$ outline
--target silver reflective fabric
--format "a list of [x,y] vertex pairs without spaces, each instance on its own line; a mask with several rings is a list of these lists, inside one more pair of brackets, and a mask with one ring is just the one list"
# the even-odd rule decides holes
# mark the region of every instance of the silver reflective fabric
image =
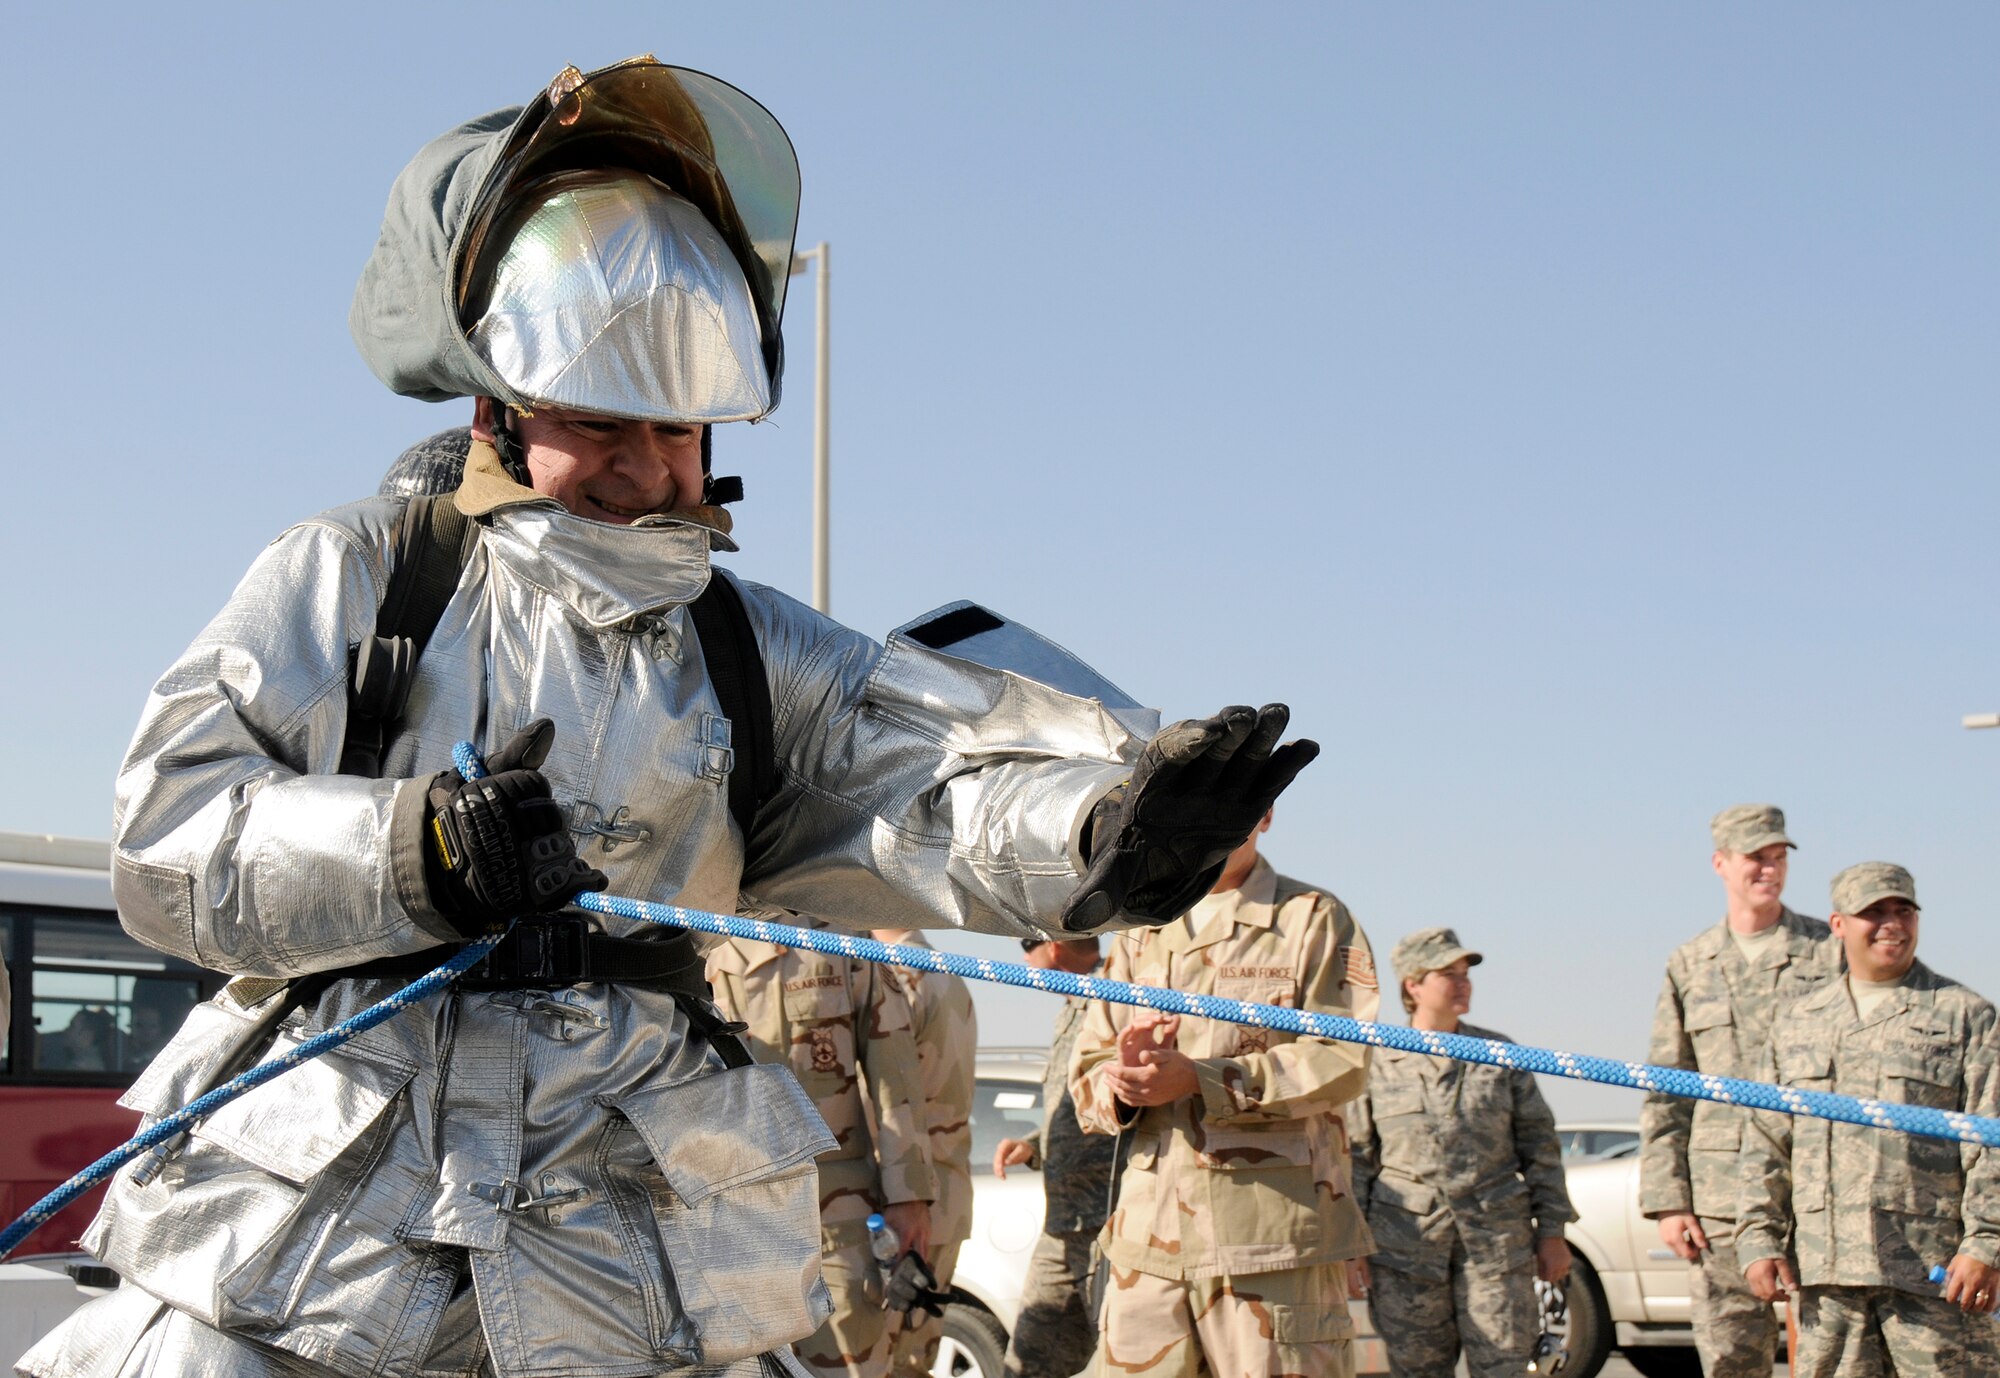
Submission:
[[488,305],[468,337],[475,351],[520,398],[609,416],[695,423],[753,420],[771,410],[771,390],[761,353],[757,313],[741,269],[722,237],[687,200],[639,173],[572,174],[523,193],[533,206],[495,267]]
[[[322,1378],[334,1370],[216,1328],[165,1307],[139,1289],[128,1287],[88,1302],[37,1343],[15,1363],[18,1372],[33,1378]],[[786,1349],[742,1360],[677,1370],[683,1378],[812,1378],[811,1372]]]
[[[374,498],[301,523],[267,547],[221,613],[156,685],[119,778],[113,883],[126,927],[150,945],[241,976],[289,976],[427,948],[452,936],[425,900],[420,861],[421,788],[462,737],[490,752],[535,715],[558,724],[546,773],[584,854],[619,893],[707,908],[812,912],[848,928],[957,926],[1025,936],[1050,923],[1081,871],[1074,839],[1092,804],[1127,773],[1145,735],[1098,703],[897,635],[881,646],[764,587],[738,581],[767,666],[781,781],[748,840],[733,825],[725,792],[734,747],[683,606],[705,586],[718,533],[692,520],[650,517],[628,528],[591,522],[524,491],[486,513],[478,546],[426,652],[382,780],[338,776],[350,645],[372,632],[400,498]],[[319,1063],[266,1085],[202,1125],[153,1181],[118,1175],[86,1246],[177,1312],[346,1375],[473,1371],[619,1378],[729,1362],[811,1332],[821,1318],[814,1155],[830,1145],[824,1126],[784,1068],[720,1069],[666,995],[635,986],[594,984],[559,991],[456,992],[408,1011]],[[227,991],[197,1011],[126,1098],[148,1116],[176,1107],[257,1038],[278,997],[245,1007]],[[290,1019],[278,1039],[286,1047],[391,992],[398,980],[344,980]],[[603,919],[625,937],[647,926]]]

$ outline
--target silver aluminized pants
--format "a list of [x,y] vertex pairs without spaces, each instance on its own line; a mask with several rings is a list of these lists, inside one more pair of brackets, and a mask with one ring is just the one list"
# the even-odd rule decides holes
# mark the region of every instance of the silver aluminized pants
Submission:
[[[82,1307],[23,1356],[14,1370],[25,1378],[327,1378],[333,1371],[303,1358],[215,1328],[162,1304],[129,1284]],[[429,1378],[490,1378],[492,1371],[479,1333],[476,1307],[450,1305],[438,1346],[417,1371]],[[775,1352],[722,1365],[682,1368],[671,1372],[691,1378],[811,1378],[790,1352]],[[470,1326],[469,1331],[450,1324],[453,1311]]]

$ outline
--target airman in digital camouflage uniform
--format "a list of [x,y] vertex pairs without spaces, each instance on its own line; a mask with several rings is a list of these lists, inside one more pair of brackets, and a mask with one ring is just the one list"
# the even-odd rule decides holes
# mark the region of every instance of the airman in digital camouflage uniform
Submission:
[[[1792,844],[1781,809],[1751,803],[1725,809],[1712,820],[1713,866],[1728,897],[1725,920],[1685,943],[1671,955],[1656,1010],[1648,1061],[1728,1077],[1752,1077],[1775,1013],[1839,976],[1839,950],[1823,921],[1794,914],[1781,902]],[[1650,1094],[1642,1111],[1641,1211],[1657,1221],[1663,1242],[1688,1263],[1692,1321],[1700,1359],[1711,1378],[1769,1378],[1779,1337],[1772,1308],[1752,1295],[1743,1280],[1734,1245],[1738,1153],[1747,1112],[1721,1103]]]
[[[1367,1048],[1210,1020],[1150,1017],[1125,1005],[1093,1004],[1077,1044],[1070,1085],[1084,1128],[1132,1138],[1118,1203],[1101,1236],[1111,1270],[1092,1373],[1157,1378],[1313,1374],[1336,1378],[1354,1372],[1345,1262],[1372,1251],[1368,1229],[1351,1193],[1348,1135],[1340,1111],[1366,1084]],[[1372,1020],[1379,998],[1368,939],[1333,895],[1279,875],[1257,855],[1255,833],[1228,860],[1214,890],[1185,916],[1157,930],[1113,939],[1106,978]]]
[[[1561,1282],[1571,1266],[1563,1226],[1577,1217],[1568,1197],[1555,1121],[1531,1073],[1390,1049],[1378,1049],[1352,1125],[1355,1192],[1378,1246],[1368,1267],[1371,1314],[1397,1378],[1451,1378],[1462,1347],[1472,1378],[1511,1378],[1524,1372],[1539,1333],[1534,1281]],[[1450,928],[1432,927],[1406,936],[1391,953],[1405,1009],[1415,1027],[1510,1043],[1508,1036],[1461,1022],[1471,1003],[1469,967],[1482,961]]]
[[[902,990],[910,1006],[913,1032],[919,1056],[929,1150],[938,1187],[930,1214],[930,1247],[927,1257],[940,1291],[948,1289],[960,1248],[971,1233],[973,1202],[970,1171],[971,1123],[978,1038],[974,1001],[965,981],[957,975],[890,966],[881,970]],[[919,1324],[900,1326],[893,1340],[892,1372],[918,1377],[929,1374],[940,1335],[938,1319],[920,1310],[910,1317]],[[929,947],[928,941],[916,930],[877,929],[874,935],[879,941]]]
[[879,1210],[906,1247],[928,1254],[929,1206],[938,1190],[929,1148],[920,1063],[907,999],[888,968],[855,959],[728,938],[709,950],[706,969],[719,1009],[749,1026],[744,1039],[756,1061],[789,1064],[836,1138],[839,1147],[818,1159],[824,1276],[835,1311],[817,1332],[795,1346],[797,1357],[822,1378],[883,1378],[890,1370],[891,1336],[876,1263],[870,1251],[865,1219]]
[[[2000,1372],[2000,1336],[1992,1316],[2000,1293],[2000,1159],[1992,1149],[1813,1118],[1760,1113],[1751,1117],[1742,1157],[1737,1249],[1755,1294],[1767,1301],[1790,1291],[1800,1314],[1796,1378],[1829,1378],[1833,1375],[1993,1375]],[[1916,961],[1919,914],[1914,880],[1901,866],[1871,861],[1843,870],[1832,882],[1832,929],[1845,952],[1849,971],[1778,1015],[1760,1074],[1783,1085],[1988,1116],[2000,1114],[2000,1042],[1992,1003]],[[1927,1276],[1937,1265],[1947,1268],[1941,1288]]]
[[[1082,1132],[1069,1089],[1069,1069],[1075,1045],[1091,1003],[1075,996],[1064,998],[1053,1029],[1043,1088],[1043,1124],[1027,1139],[1003,1139],[996,1147],[992,1171],[1003,1179],[1010,1166],[1024,1166],[1041,1171],[1045,1204],[1042,1231],[1031,1254],[1005,1362],[1006,1378],[1044,1378],[1048,1375],[1074,1375],[1087,1366],[1094,1342],[1096,1316],[1090,1295],[1091,1247],[1109,1212],[1118,1147],[1116,1138]],[[1100,953],[1098,939],[1090,937],[1063,941],[1022,940],[1028,965],[1082,975],[1097,969]]]

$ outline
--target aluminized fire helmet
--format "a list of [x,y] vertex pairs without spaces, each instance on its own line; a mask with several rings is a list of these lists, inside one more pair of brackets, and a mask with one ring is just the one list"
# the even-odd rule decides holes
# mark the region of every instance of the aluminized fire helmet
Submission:
[[724,239],[690,202],[642,173],[616,170],[557,174],[520,190],[511,220],[495,226],[494,237],[504,243],[484,290],[466,304],[471,347],[520,399],[608,416],[693,423],[753,420],[770,411],[773,391],[762,353],[757,312],[746,279]]
[[527,106],[494,112],[448,132],[421,149],[393,187],[379,240],[357,287],[349,324],[365,360],[394,392],[430,400],[486,395],[519,410],[546,403],[632,419],[694,422],[757,419],[777,406],[782,372],[782,317],[800,195],[796,157],[781,126],[757,101],[714,77],[641,57],[587,74],[568,67]]

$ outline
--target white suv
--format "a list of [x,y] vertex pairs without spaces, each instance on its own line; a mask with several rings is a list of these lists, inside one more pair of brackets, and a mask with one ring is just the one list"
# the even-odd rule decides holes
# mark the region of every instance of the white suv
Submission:
[[[1559,1126],[1570,1194],[1580,1218],[1566,1232],[1576,1261],[1567,1292],[1569,1358],[1563,1378],[1595,1378],[1614,1346],[1646,1378],[1695,1378],[1700,1373],[1689,1324],[1687,1265],[1662,1246],[1654,1223],[1638,1213],[1639,1133],[1634,1123],[1571,1123]],[[993,1048],[980,1050],[972,1120],[973,1232],[960,1253],[933,1378],[997,1378],[1018,1308],[1027,1263],[1043,1222],[1041,1176],[1026,1169],[1012,1169],[1004,1181],[991,1175],[993,1149],[1002,1138],[1022,1138],[1040,1128],[1044,1048]],[[1369,1323],[1365,1304],[1355,1304],[1357,1373],[1386,1373],[1386,1350]]]

